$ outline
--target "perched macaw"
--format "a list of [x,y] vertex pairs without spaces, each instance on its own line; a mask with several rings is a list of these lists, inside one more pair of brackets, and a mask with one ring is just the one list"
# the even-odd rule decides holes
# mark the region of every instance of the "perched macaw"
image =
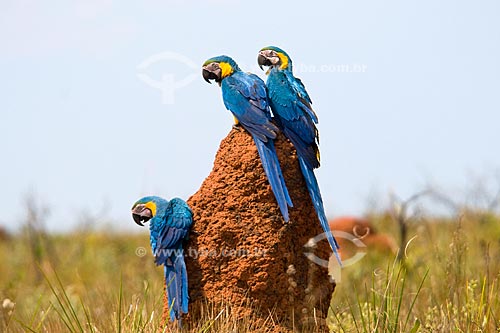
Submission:
[[134,220],[138,225],[143,226],[143,222],[150,221],[150,242],[156,265],[164,265],[165,280],[168,297],[168,301],[171,321],[178,319],[180,324],[182,313],[188,313],[188,283],[186,267],[184,262],[183,241],[187,238],[188,232],[193,222],[192,217],[192,212],[186,202],[178,198],[174,198],[169,201],[159,197],[153,196],[148,196],[137,201],[132,208],[132,215]]
[[277,47],[270,46],[260,50],[258,57],[258,66],[269,66],[267,82],[268,100],[275,119],[278,126],[295,147],[299,158],[299,163],[311,198],[322,227],[333,250],[339,262],[338,245],[330,229],[325,213],[322,199],[318,183],[313,170],[320,166],[319,141],[319,135],[316,126],[318,118],[311,106],[312,102],[301,80],[293,76],[292,61],[286,52]]
[[241,124],[252,136],[261,159],[263,167],[285,221],[289,221],[288,207],[293,207],[284,179],[274,145],[274,141],[279,131],[278,127],[272,122],[267,97],[265,83],[257,76],[253,74],[242,72],[233,59],[227,56],[218,56],[207,60],[203,65],[202,74],[204,79],[209,83],[213,79],[221,86],[224,105],[234,116],[237,124]]

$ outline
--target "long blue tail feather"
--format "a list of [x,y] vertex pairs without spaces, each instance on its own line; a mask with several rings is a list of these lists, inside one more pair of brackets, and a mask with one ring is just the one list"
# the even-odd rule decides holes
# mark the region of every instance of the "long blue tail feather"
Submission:
[[182,291],[182,295],[181,299],[182,299],[181,309],[182,313],[188,313],[189,296],[188,295],[188,287],[187,272],[184,259],[183,256],[181,260],[179,260],[180,269],[182,272],[181,277]]
[[176,256],[172,256],[165,264],[165,277],[170,315],[171,321],[179,320],[179,325],[181,325],[181,315],[184,313],[188,313],[188,305],[189,301],[188,296],[188,288],[187,273],[183,255],[182,253]]
[[309,167],[308,167],[307,163],[303,158],[299,157],[299,161],[303,176],[304,176],[309,193],[322,227],[327,237],[329,243],[340,265],[341,261],[338,251],[339,247],[330,229],[326,216],[322,199],[320,192],[318,183],[313,170]]
[[270,139],[266,142],[261,141],[258,137],[253,136],[262,164],[280,209],[285,221],[288,222],[289,220],[288,206],[293,208],[293,205],[286,186],[273,141]]
[[271,155],[274,161],[273,164],[274,169],[276,173],[277,174],[278,174],[285,198],[286,201],[289,207],[293,207],[293,204],[287,188],[280,164],[274,144],[274,141],[270,140],[266,143],[266,147],[268,147],[270,151]]

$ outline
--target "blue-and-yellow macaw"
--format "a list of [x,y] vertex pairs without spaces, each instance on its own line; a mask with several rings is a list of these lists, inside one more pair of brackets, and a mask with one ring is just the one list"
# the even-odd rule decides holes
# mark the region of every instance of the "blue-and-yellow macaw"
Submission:
[[258,150],[263,167],[285,221],[289,221],[288,207],[293,206],[286,186],[274,145],[274,141],[279,131],[278,127],[272,122],[268,103],[265,83],[257,75],[242,72],[234,60],[227,56],[218,56],[207,60],[203,65],[202,74],[204,79],[209,83],[213,79],[221,86],[224,105],[234,116],[237,122],[251,134]]
[[164,265],[165,280],[168,297],[168,302],[170,310],[170,317],[173,322],[177,318],[180,322],[182,313],[188,313],[188,284],[186,267],[184,262],[183,241],[187,238],[188,232],[193,222],[192,217],[192,212],[186,202],[178,198],[174,198],[169,201],[155,196],[148,196],[137,201],[132,208],[132,215],[134,220],[138,225],[143,226],[143,222],[150,221],[150,242],[155,260],[155,265]]
[[301,80],[293,76],[292,61],[286,52],[277,47],[270,46],[260,50],[258,57],[258,66],[269,66],[267,82],[268,99],[275,119],[278,126],[295,147],[299,158],[299,163],[311,198],[322,227],[326,234],[331,247],[340,263],[338,245],[330,230],[317,180],[314,174],[314,169],[320,167],[319,140],[319,135],[316,126],[318,118],[311,106],[312,102]]

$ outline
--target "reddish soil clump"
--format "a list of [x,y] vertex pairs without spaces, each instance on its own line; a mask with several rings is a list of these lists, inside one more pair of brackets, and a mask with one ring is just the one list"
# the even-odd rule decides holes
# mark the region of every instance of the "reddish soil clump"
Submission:
[[9,241],[11,238],[10,234],[7,231],[7,230],[1,227],[0,228],[0,241]]
[[274,323],[279,323],[272,332],[285,332],[293,327],[305,329],[315,321],[324,322],[335,285],[330,279],[326,268],[317,265],[307,259],[304,253],[311,252],[323,259],[328,259],[331,253],[326,240],[319,242],[314,249],[304,247],[310,238],[323,233],[307,190],[299,165],[295,150],[289,141],[280,134],[275,143],[287,186],[294,205],[290,210],[290,222],[285,224],[264,172],[254,143],[250,135],[242,129],[233,129],[221,143],[215,159],[213,169],[200,188],[188,201],[194,213],[194,223],[189,240],[185,247],[187,268],[189,277],[190,313],[186,319],[196,321],[199,306],[211,304],[229,308],[237,318],[250,317],[265,320],[271,315]]
[[[389,235],[378,232],[371,221],[367,219],[358,217],[344,216],[328,221],[332,232],[343,232],[352,235],[348,237],[341,237],[337,236],[336,239],[340,247],[340,253],[342,260],[348,259],[352,257],[358,252],[374,251],[391,256],[397,253],[398,248],[393,238]],[[367,248],[359,248],[352,240],[359,239]]]

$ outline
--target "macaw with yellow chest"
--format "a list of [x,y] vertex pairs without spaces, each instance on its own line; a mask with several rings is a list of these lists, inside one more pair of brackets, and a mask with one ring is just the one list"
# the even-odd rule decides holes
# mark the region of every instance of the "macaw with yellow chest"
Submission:
[[285,221],[289,221],[288,207],[293,206],[286,186],[274,145],[274,141],[280,129],[272,122],[268,102],[265,84],[257,75],[243,72],[232,58],[224,55],[208,59],[203,65],[202,72],[203,77],[209,84],[212,79],[221,87],[224,105],[234,115],[236,122],[249,132],[255,143],[266,175]]
[[334,252],[339,262],[338,245],[330,230],[317,180],[314,173],[314,169],[320,167],[319,136],[317,128],[318,118],[311,106],[312,102],[301,80],[293,76],[292,61],[286,52],[277,47],[269,46],[260,50],[257,61],[260,67],[265,66],[270,67],[266,73],[268,77],[266,82],[270,106],[277,124],[286,137],[291,141],[297,151],[300,166],[311,198],[321,225]]
[[165,280],[171,321],[177,320],[181,321],[181,315],[188,312],[188,281],[183,249],[183,241],[187,238],[189,230],[193,222],[192,217],[192,212],[186,202],[178,198],[174,198],[169,201],[156,196],[148,196],[137,201],[132,208],[132,215],[134,220],[138,225],[143,226],[143,222],[150,222],[150,242],[154,257],[155,265],[164,265]]

